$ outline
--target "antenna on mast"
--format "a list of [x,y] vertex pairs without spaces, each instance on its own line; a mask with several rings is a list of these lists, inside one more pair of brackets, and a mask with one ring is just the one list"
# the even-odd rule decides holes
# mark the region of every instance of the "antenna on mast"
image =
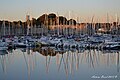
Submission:
[[107,23],[109,23],[109,16],[107,12]]

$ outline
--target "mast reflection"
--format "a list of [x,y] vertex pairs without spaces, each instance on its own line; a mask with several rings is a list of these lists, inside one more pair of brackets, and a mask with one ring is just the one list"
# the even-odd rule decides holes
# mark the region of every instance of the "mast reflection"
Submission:
[[8,57],[7,59],[8,55],[7,57],[8,53],[5,49],[5,51],[0,51],[0,61],[3,73],[4,73],[4,79],[7,73],[7,61]]
[[[112,62],[115,62],[115,55],[116,55],[115,52],[110,51],[106,51],[92,50],[84,50],[84,52],[81,48],[81,50],[57,50],[53,48],[48,47],[50,48],[45,48],[37,50],[41,54],[44,56],[46,56],[46,69],[48,73],[49,69],[48,71],[50,63],[51,57],[57,56],[56,57],[56,62],[58,69],[58,71],[59,73],[61,66],[62,68],[61,64],[65,65],[63,66],[66,74],[68,77],[68,70],[70,74],[73,74],[75,72],[74,69],[75,67],[76,72],[79,68],[79,65],[82,64],[88,63],[87,64],[89,68],[91,68],[95,69],[98,66],[102,64],[106,65],[106,66],[110,67],[110,64],[112,64]],[[117,53],[118,57],[117,55],[117,62],[118,68],[117,68],[119,72],[119,53]],[[110,53],[114,53],[114,54],[110,54]],[[80,52],[81,51],[83,52]]]
[[[24,60],[24,64],[26,65],[28,80],[30,80],[33,72],[37,65],[36,61],[40,59],[37,59],[43,57],[44,60],[42,60],[45,64],[46,74],[50,73],[50,65],[54,65],[57,70],[58,74],[59,73],[63,70],[66,75],[67,79],[70,75],[75,75],[73,74],[78,73],[83,66],[87,67],[88,69],[95,70],[102,66],[103,67],[111,67],[111,65],[115,65],[117,71],[119,74],[120,66],[119,58],[120,54],[119,51],[115,51],[101,50],[103,51],[95,50],[90,50],[78,49],[80,50],[74,49],[65,49],[46,47],[42,47],[44,48],[30,48],[20,49],[22,52],[22,56]],[[16,54],[14,50],[13,51],[4,53],[5,52],[0,53],[0,57],[1,67],[4,73],[8,72],[6,70],[7,65],[6,64],[6,59],[10,59],[9,60],[10,63],[12,60],[12,56],[14,56],[9,54]],[[52,63],[52,61],[55,61],[55,64]],[[42,57],[36,57],[36,55],[40,56]],[[39,63],[38,64],[39,66]]]
[[119,72],[120,68],[119,57],[119,52],[117,52],[117,61],[116,59],[117,63],[117,72]]

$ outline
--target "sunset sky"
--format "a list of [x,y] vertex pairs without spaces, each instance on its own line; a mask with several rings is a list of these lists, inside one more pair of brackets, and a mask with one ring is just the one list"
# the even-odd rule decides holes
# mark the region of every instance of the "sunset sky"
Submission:
[[90,22],[93,15],[95,16],[95,20],[93,21],[98,21],[102,22],[106,21],[107,12],[109,16],[109,21],[111,21],[115,20],[115,15],[117,14],[119,18],[120,16],[120,0],[0,0],[0,20],[12,20],[10,21],[18,20],[16,21],[20,20],[25,21],[25,16],[28,14],[30,14],[31,17],[37,18],[44,13],[58,13],[60,15],[66,16],[68,19],[69,11],[70,13],[70,18],[74,18],[79,17],[79,21],[82,22]]

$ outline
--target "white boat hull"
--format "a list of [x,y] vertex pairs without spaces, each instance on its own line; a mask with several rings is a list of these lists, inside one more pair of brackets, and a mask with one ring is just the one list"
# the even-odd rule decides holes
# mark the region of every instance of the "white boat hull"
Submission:
[[9,48],[7,47],[0,47],[0,50],[7,50]]

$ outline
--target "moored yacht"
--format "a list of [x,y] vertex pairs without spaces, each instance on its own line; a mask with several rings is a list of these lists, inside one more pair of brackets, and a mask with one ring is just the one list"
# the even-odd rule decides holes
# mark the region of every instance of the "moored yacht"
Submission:
[[0,50],[7,50],[8,49],[7,44],[4,40],[0,40]]
[[120,42],[105,42],[102,47],[102,49],[108,49],[115,50],[119,50],[120,48]]

